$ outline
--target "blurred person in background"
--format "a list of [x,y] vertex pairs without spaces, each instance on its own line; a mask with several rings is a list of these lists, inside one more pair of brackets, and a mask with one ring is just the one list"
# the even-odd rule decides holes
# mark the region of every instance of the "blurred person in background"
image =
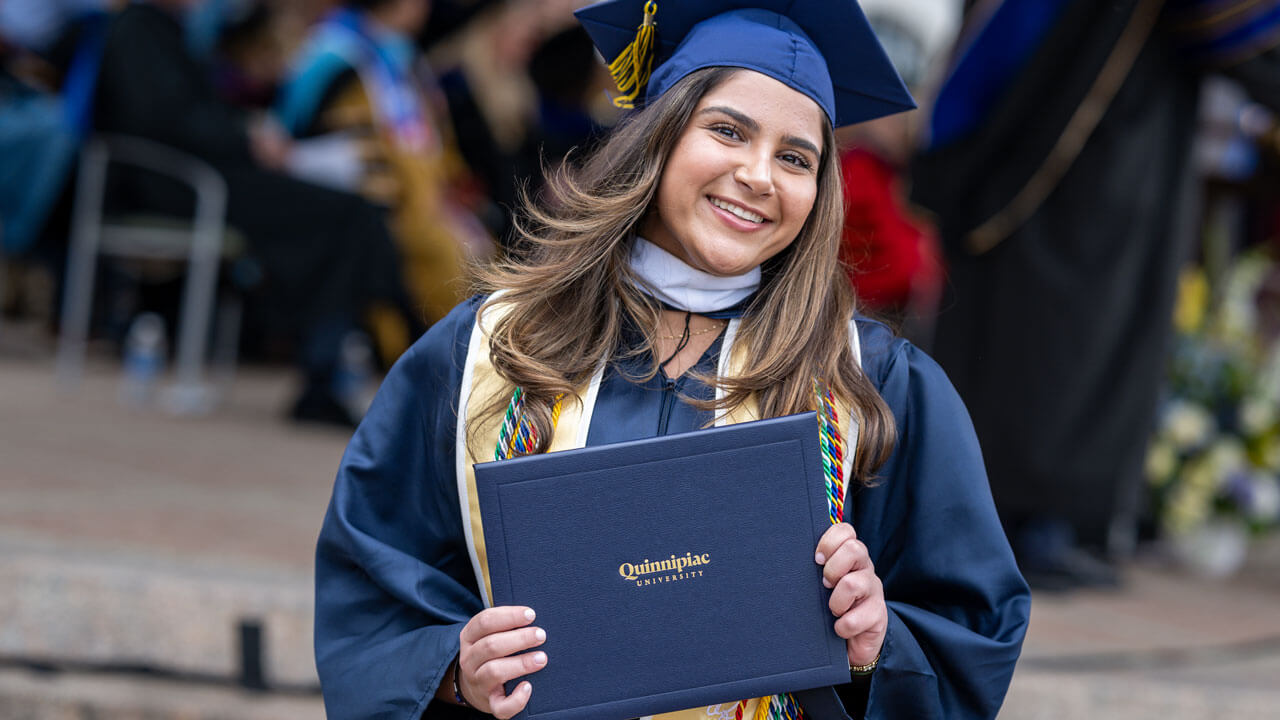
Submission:
[[[281,173],[290,161],[291,141],[278,124],[264,116],[251,116],[217,98],[206,66],[193,57],[186,44],[181,17],[196,0],[152,0],[128,5],[112,22],[103,53],[95,103],[95,129],[140,137],[185,151],[213,165],[226,180],[229,192],[226,220],[246,236],[249,254],[265,276],[254,308],[267,328],[295,340],[306,383],[291,412],[295,419],[351,425],[358,419],[335,397],[333,383],[342,341],[373,306],[406,307],[395,250],[380,212],[359,197],[294,180]],[[192,196],[180,187],[145,173],[123,174],[111,186],[113,202],[150,211],[182,215],[191,213]]]
[[478,14],[482,12],[496,0],[432,0],[431,7],[430,20],[415,37],[415,44],[425,52],[431,53],[436,46],[443,42],[447,43]]
[[[474,16],[454,37],[432,49],[432,66],[437,68],[461,154],[480,182],[482,191],[494,202],[497,213],[486,220],[500,242],[505,242],[511,230],[511,210],[516,206],[518,190],[523,180],[538,173],[539,165],[537,141],[531,130],[537,126],[538,93],[528,71],[529,62],[544,33],[539,4],[533,0],[498,0]],[[567,11],[561,22],[567,26],[572,20]]]
[[[604,90],[613,86],[608,74],[595,59],[595,49],[588,34],[581,26],[573,25],[548,36],[535,50],[529,61],[529,74],[537,92],[538,118],[535,133],[545,171],[552,175],[563,161],[577,162],[582,154],[574,155],[574,150],[583,151],[596,141],[614,121],[616,111],[608,100]],[[541,172],[530,179],[532,192],[538,192],[544,179]]]
[[78,134],[65,102],[39,79],[23,74],[21,66],[31,67],[35,60],[21,57],[26,53],[0,37],[0,157],[4,158],[0,165],[0,257],[14,257],[24,255],[34,244],[69,176],[79,144]]
[[[273,104],[285,71],[285,56],[276,13],[267,5],[262,3],[250,3],[237,14],[227,18],[217,32],[215,49],[209,54],[214,86],[218,96],[238,107],[256,110],[268,110]],[[189,28],[193,20],[188,20]]]
[[485,220],[504,246],[511,234],[512,211],[521,192],[538,195],[546,173],[558,167],[574,148],[585,148],[616,120],[616,112],[603,91],[611,85],[605,72],[594,60],[594,49],[584,32],[572,20],[572,10],[586,3],[577,0],[497,0],[478,13],[450,39],[432,49],[433,64],[441,70],[441,80],[460,151],[493,202],[494,213]]
[[89,124],[91,97],[109,11],[121,4],[121,0],[8,0],[0,3],[0,158],[0,255],[7,264],[0,282],[6,295],[0,302],[7,314],[19,315],[28,310],[52,318],[54,310],[50,279],[59,276],[64,264],[72,181],[76,155]]
[[[868,311],[893,325],[916,344],[927,349],[932,336],[932,322],[941,291],[942,273],[941,252],[933,225],[907,202],[907,166],[916,142],[921,112],[913,111],[850,126],[837,132],[847,216],[840,254],[858,296]],[[913,93],[920,95],[938,56],[953,41],[959,18],[959,8],[949,0],[864,0],[860,4],[894,64]]]
[[[323,166],[308,175],[316,182],[336,184],[361,193],[367,199],[390,210],[390,224],[402,256],[404,278],[415,306],[422,309],[428,324],[442,318],[463,296],[465,258],[488,256],[492,245],[482,226],[454,197],[453,189],[467,174],[453,145],[450,129],[440,123],[433,112],[442,101],[429,72],[420,60],[412,40],[426,22],[430,7],[428,0],[352,0],[324,18],[311,33],[291,67],[277,104],[278,117],[294,138],[319,140],[319,146],[347,156],[354,166],[346,173],[335,173]],[[397,357],[412,339],[393,336],[388,329],[374,328],[385,357]]]
[[70,25],[87,15],[114,9],[122,5],[123,0],[4,0],[0,5],[0,36],[12,49],[16,48],[43,56],[50,52]]
[[1169,342],[1176,275],[1187,256],[1195,206],[1189,160],[1201,76],[1210,71],[1227,73],[1270,109],[1280,106],[1280,5],[1276,0],[1009,0],[969,2],[961,35],[932,110],[929,144],[914,167],[914,198],[936,212],[950,273],[933,350],[973,413],[994,495],[1024,573],[1034,586],[1059,589],[1116,584],[1119,578],[1112,561],[1127,556],[1135,544],[1143,461]]

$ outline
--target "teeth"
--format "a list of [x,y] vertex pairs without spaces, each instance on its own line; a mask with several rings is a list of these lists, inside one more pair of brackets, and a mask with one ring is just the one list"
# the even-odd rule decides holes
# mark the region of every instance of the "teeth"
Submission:
[[746,210],[735,205],[721,200],[717,198],[709,198],[713,205],[729,212],[740,218],[756,223],[763,223],[764,217]]

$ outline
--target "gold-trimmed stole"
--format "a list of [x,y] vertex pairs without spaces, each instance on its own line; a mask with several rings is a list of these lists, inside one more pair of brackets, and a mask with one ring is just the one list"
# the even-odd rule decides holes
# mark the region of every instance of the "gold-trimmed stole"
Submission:
[[[492,606],[492,592],[474,470],[475,463],[491,460],[502,431],[503,418],[498,413],[476,421],[484,423],[475,433],[468,433],[469,422],[499,397],[512,397],[516,387],[499,375],[492,363],[488,352],[490,332],[508,311],[495,294],[478,312],[471,336],[460,389],[456,441],[456,472],[462,522],[473,569],[486,607]],[[548,453],[584,447],[604,370],[603,362],[588,383],[577,391],[576,397],[563,399]],[[745,365],[746,348],[734,343],[741,320],[735,318],[730,321],[723,338],[718,371],[719,376],[731,376]],[[846,447],[842,461],[843,478],[849,478],[858,435],[858,427],[847,404],[836,400],[835,405]],[[714,425],[721,426],[759,419],[758,405],[752,400],[743,405],[717,415]],[[654,716],[654,720],[689,720],[721,717],[729,705],[686,710]],[[860,345],[856,327],[851,321],[850,338],[856,360],[861,363]]]

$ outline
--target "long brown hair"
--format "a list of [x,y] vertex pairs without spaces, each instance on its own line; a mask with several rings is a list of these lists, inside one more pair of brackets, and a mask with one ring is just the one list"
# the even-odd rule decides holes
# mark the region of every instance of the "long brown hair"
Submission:
[[[653,203],[666,161],[702,97],[740,70],[716,66],[691,73],[652,103],[625,120],[579,169],[560,168],[547,185],[547,200],[540,204],[525,199],[517,229],[516,251],[503,261],[479,272],[481,290],[503,292],[501,302],[509,308],[491,334],[489,351],[496,371],[525,392],[524,413],[538,432],[537,453],[546,450],[553,432],[552,409],[557,397],[573,398],[601,363],[616,352],[646,353],[655,345],[660,306],[640,290],[629,262],[631,239]],[[746,348],[747,365],[738,376],[706,378],[724,390],[722,400],[696,403],[706,409],[732,409],[754,395],[764,418],[815,410],[813,380],[819,377],[834,394],[849,403],[859,423],[859,439],[852,474],[865,484],[890,453],[897,433],[889,409],[855,361],[848,335],[856,303],[844,271],[836,260],[844,217],[841,181],[832,129],[824,122],[823,151],[818,170],[818,192],[813,209],[795,241],[763,264],[761,288],[744,314],[736,341]],[[647,338],[646,348],[626,350],[622,332],[628,326],[640,328]],[[510,396],[497,397],[481,411],[481,418],[503,412]],[[658,370],[655,358],[649,377]]]

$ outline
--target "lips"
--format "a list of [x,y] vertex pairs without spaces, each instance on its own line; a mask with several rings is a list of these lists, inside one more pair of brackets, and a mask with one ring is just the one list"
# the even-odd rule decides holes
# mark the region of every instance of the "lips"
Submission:
[[719,211],[720,216],[738,222],[730,222],[735,226],[741,223],[748,228],[760,227],[770,221],[766,217],[750,209],[724,199],[712,196],[706,196],[711,205]]

